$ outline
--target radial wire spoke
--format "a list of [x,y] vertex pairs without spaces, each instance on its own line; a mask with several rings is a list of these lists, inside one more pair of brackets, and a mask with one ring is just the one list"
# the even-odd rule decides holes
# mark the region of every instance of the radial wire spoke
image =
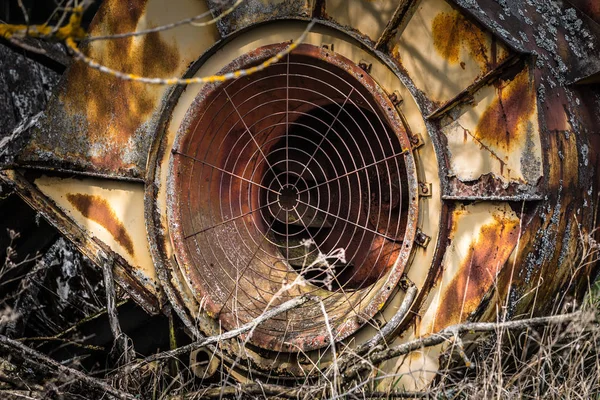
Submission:
[[180,152],[174,151],[173,153],[193,160],[225,173],[251,184],[252,184],[276,194],[278,195],[281,193],[255,182],[226,170],[207,162],[189,155]]
[[323,135],[320,141],[306,164],[303,168],[299,176],[294,184],[295,187],[298,183],[302,175],[306,170],[320,149],[327,135],[337,121],[343,109],[355,89],[352,87],[349,93],[340,107],[332,122],[328,127],[327,131]]
[[332,217],[353,225],[359,228],[363,229],[372,233],[380,236],[388,240],[396,242],[400,242],[402,241],[388,236],[364,226],[336,215],[327,211],[321,209],[315,206],[303,201],[299,199],[297,201],[300,203],[310,207],[318,211],[326,214]]
[[272,166],[269,162],[261,147],[256,140],[256,139],[250,130],[243,118],[234,102],[232,100],[229,94],[225,88],[223,90],[233,107],[240,120],[244,126],[246,131],[251,138],[253,142],[264,159],[268,167],[274,175],[280,186],[283,186]]
[[261,210],[274,204],[277,203],[277,200],[271,202],[259,207],[255,209],[242,214],[231,218],[216,224],[189,235],[185,236],[184,239],[187,239],[191,237],[212,229],[213,229],[224,224],[231,222],[240,218]]
[[[270,224],[268,229],[264,235],[263,235],[261,240],[256,249],[253,253],[252,256],[248,262],[239,275],[237,279],[238,282],[243,278],[246,271],[250,266],[252,262],[262,247],[264,243],[272,229],[277,219],[275,218]],[[217,314],[220,314],[227,304],[232,295],[235,291],[238,286],[237,283],[229,293],[221,308]],[[280,210],[276,216],[277,218],[282,210]]]
[[378,164],[389,160],[405,154],[409,151],[405,150],[401,152],[372,163],[368,165],[361,167],[355,170],[336,177],[323,182],[317,184],[309,188],[299,191],[298,194],[302,194],[303,193],[314,189],[323,185],[325,185],[335,181],[356,173],[374,166]]

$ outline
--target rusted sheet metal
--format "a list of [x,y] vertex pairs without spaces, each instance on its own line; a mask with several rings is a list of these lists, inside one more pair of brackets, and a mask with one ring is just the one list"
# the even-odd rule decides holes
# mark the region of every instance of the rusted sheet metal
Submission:
[[597,23],[600,24],[600,3],[595,0],[567,0],[567,3],[569,3],[576,7],[577,9]]
[[447,140],[447,151],[449,162],[448,184],[447,191],[443,194],[447,198],[484,198],[527,199],[538,198],[542,192],[539,187],[543,176],[542,163],[542,149],[539,135],[536,92],[533,76],[528,67],[512,76],[506,76],[481,89],[474,93],[470,104],[454,107],[440,123]]
[[435,103],[440,105],[450,100],[478,79],[494,69],[511,54],[506,46],[493,35],[466,17],[444,0],[422,0],[417,6],[413,16],[402,31],[398,32],[389,42],[387,47],[390,54],[406,71],[416,86]]
[[[395,340],[394,344],[399,344],[434,333],[448,326],[474,318],[475,314],[488,294],[498,283],[498,275],[512,264],[511,255],[518,251],[517,245],[521,231],[521,217],[506,202],[489,202],[467,203],[457,202],[452,204],[448,217],[444,222],[450,229],[442,240],[444,244],[444,254],[439,269],[435,271],[431,289],[424,303],[415,312],[418,316],[412,320],[412,329],[407,329]],[[394,378],[388,378],[381,383],[381,389],[394,385],[401,385],[408,389],[418,389],[429,383],[439,367],[439,357],[443,350],[443,346],[436,346],[412,353],[407,358],[403,357],[385,362],[380,368],[393,374]]]
[[97,239],[115,252],[127,262],[127,268],[149,292],[157,296],[159,291],[157,278],[147,242],[143,209],[143,198],[144,192],[142,184],[87,178],[80,179],[72,178],[50,177],[43,175],[35,179],[34,183],[41,192],[67,215],[90,237]]
[[[67,170],[88,174],[129,179],[139,179],[143,178],[154,125],[162,107],[163,98],[168,91],[167,87],[124,81],[92,69],[78,61],[70,67],[64,77],[57,94],[46,109],[46,116],[38,128],[34,130],[30,141],[17,158],[18,165],[57,170]],[[181,76],[191,62],[195,60],[219,38],[216,27],[198,28],[187,25],[163,32],[140,36],[91,42],[83,47],[88,55],[108,67],[133,74],[150,77],[164,77]],[[204,2],[190,0],[179,0],[167,3],[156,0],[104,1],[90,28],[90,35],[95,36],[132,32],[179,20],[208,11]]]
[[[469,205],[458,204],[451,215],[452,226],[446,251],[442,264],[442,274],[437,284],[435,299],[422,320],[422,329],[421,334],[437,332],[447,326],[465,321],[480,304],[484,296],[496,281],[497,274],[503,270],[511,253],[515,248],[520,234],[519,230],[520,220],[517,214],[505,203],[486,202]],[[434,310],[435,316],[429,313]]]
[[[556,294],[583,287],[594,266],[577,269],[579,243],[596,225],[600,137],[593,128],[600,125],[598,88],[566,85],[595,69],[598,43],[590,18],[558,1],[534,0],[511,2],[461,0],[381,1],[252,1],[247,1],[198,44],[195,30],[90,46],[88,50],[114,67],[125,68],[133,62],[138,73],[182,75],[209,74],[261,61],[268,54],[255,49],[295,38],[304,28],[310,15],[320,18],[323,25],[307,36],[306,43],[326,47],[313,51],[335,63],[340,53],[350,61],[336,64],[357,77],[367,73],[354,64],[373,65],[360,86],[376,94],[398,129],[410,137],[421,137],[422,145],[412,147],[415,170],[410,183],[432,182],[432,193],[411,200],[412,211],[421,213],[410,225],[432,239],[428,247],[414,247],[406,268],[392,269],[391,283],[403,272],[420,288],[411,313],[399,331],[406,330],[396,344],[465,320],[495,319],[497,310],[505,306],[509,317],[525,312],[543,313],[555,306]],[[118,260],[120,278],[143,303],[149,301],[151,271],[143,268],[157,264],[159,279],[171,303],[196,336],[198,319],[205,333],[219,333],[221,302],[203,296],[224,300],[212,282],[219,279],[206,261],[180,255],[183,241],[172,232],[190,227],[166,216],[175,208],[169,168],[173,148],[182,151],[174,138],[194,121],[185,117],[190,106],[198,111],[210,88],[203,91],[175,88],[168,102],[166,90],[119,83],[74,66],[68,73],[60,93],[24,155],[22,164],[130,179],[144,179],[146,153],[150,153],[145,199],[150,248],[144,246],[143,225],[129,221],[120,208],[128,203],[141,211],[139,199],[118,199],[108,192],[94,192],[81,188],[61,189],[36,181],[42,190],[17,177],[23,197],[46,214],[98,264],[110,257]],[[271,321],[272,332],[258,331],[253,339],[261,348],[260,353],[247,351],[248,363],[257,363],[259,370],[301,376],[321,359],[320,349],[329,344],[319,308],[301,309],[313,324],[298,324],[286,338],[291,345],[283,345],[281,334],[288,321],[296,325],[296,317]],[[357,343],[375,333],[375,321],[385,323],[403,297],[382,281],[370,286],[369,305],[361,311],[369,323],[357,317],[335,322],[338,338],[353,337]],[[95,25],[97,33],[120,31],[120,18],[129,29],[144,27],[163,7],[157,2],[107,2]],[[438,348],[386,363],[385,370],[412,375],[421,388],[442,349]],[[274,261],[255,274],[255,288],[239,298],[249,303],[280,288],[287,276]],[[370,274],[359,270],[359,278],[351,281],[353,292],[346,297],[330,295],[320,287],[327,309],[347,309]],[[155,51],[168,58],[195,60],[220,34],[228,39],[187,70],[183,61],[176,66],[155,58]],[[234,354],[240,347],[233,342],[224,346],[224,353]],[[398,92],[404,101],[391,103],[386,94]],[[290,351],[287,365],[273,349]],[[308,351],[305,360],[293,351],[300,347]],[[229,316],[223,325],[227,328],[238,326]],[[214,0],[208,4],[221,10],[224,3]],[[375,194],[371,204],[374,211],[381,201]],[[375,173],[367,177],[372,184],[380,184]],[[202,213],[192,209],[189,218],[200,218]],[[213,154],[215,160],[221,162],[224,154]],[[386,227],[377,227],[379,233],[388,234]],[[151,252],[155,260],[142,261]],[[397,200],[390,195],[390,210]],[[237,254],[239,243],[229,246]],[[96,96],[85,94],[98,87]],[[274,279],[260,281],[260,274]],[[222,236],[234,240],[225,229]],[[220,201],[216,191],[211,201]],[[343,315],[337,310],[329,318]],[[365,221],[376,223],[371,215]]]
[[[314,5],[320,0],[245,0],[231,13],[218,22],[217,26],[222,37],[226,37],[247,27],[266,22],[287,19],[293,19],[308,20],[312,17]],[[210,10],[223,10],[223,1],[219,0],[207,0]]]
[[596,173],[598,166],[598,135],[584,136],[581,128],[598,120],[589,110],[580,110],[565,97],[562,87],[545,100],[543,109],[549,158],[547,175],[549,188],[544,204],[536,207],[521,239],[520,251],[515,258],[515,271],[504,270],[499,277],[498,294],[486,305],[488,312],[484,314],[489,318],[493,307],[504,302],[509,316],[525,313],[539,315],[554,311],[565,301],[567,295],[582,294],[581,288],[587,286],[594,275],[595,262],[582,267],[585,262],[579,251],[583,246],[589,246],[597,222],[596,217],[598,202],[595,192],[600,184]]
[[151,281],[143,272],[138,271],[131,267],[130,263],[110,246],[95,237],[86,229],[75,223],[71,216],[53,202],[35,185],[17,171],[3,171],[0,178],[13,188],[17,194],[23,198],[26,203],[36,210],[65,236],[78,247],[80,251],[101,268],[112,265],[114,269],[115,279],[132,297],[135,301],[151,313],[156,313],[159,309],[160,297],[155,282]]

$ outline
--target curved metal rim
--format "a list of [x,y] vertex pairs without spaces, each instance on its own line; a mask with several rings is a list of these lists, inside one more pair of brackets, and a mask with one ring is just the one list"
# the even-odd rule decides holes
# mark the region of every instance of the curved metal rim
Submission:
[[[357,330],[370,318],[382,308],[398,282],[409,258],[415,236],[418,205],[416,167],[410,149],[410,142],[404,126],[391,101],[367,73],[350,61],[325,49],[310,45],[300,45],[294,53],[319,58],[348,72],[369,91],[384,117],[399,139],[402,149],[407,151],[404,158],[408,181],[408,200],[407,221],[405,238],[395,265],[385,278],[381,279],[370,289],[375,293],[367,302],[366,306],[361,310],[361,318],[347,318],[332,329],[336,338],[342,340]],[[260,330],[253,332],[252,342],[268,349],[292,352],[314,350],[328,345],[329,341],[325,323],[321,330],[296,334],[284,344],[279,339]],[[185,235],[177,217],[177,198],[173,181],[176,167],[172,158],[169,165],[167,212],[169,224],[172,228],[172,239],[176,249],[183,249]],[[278,45],[270,45],[242,56],[227,66],[223,72],[227,72],[237,69],[242,65],[247,65],[268,58],[288,45],[283,43]],[[188,114],[178,132],[173,147],[177,152],[180,148],[181,142],[190,128],[189,109]],[[183,264],[186,275],[192,272],[187,266],[194,265],[185,252],[179,252],[178,256]],[[214,90],[218,90],[213,86],[206,86],[197,96],[195,103],[207,97]],[[202,297],[202,285],[196,285],[194,277],[189,277],[192,287],[196,290],[196,294]],[[334,303],[348,300],[335,293],[327,302]]]

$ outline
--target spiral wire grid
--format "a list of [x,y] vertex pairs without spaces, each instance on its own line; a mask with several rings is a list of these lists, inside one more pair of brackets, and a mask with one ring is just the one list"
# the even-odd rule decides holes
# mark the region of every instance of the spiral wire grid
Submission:
[[[206,309],[229,329],[251,320],[272,306],[295,296],[310,293],[322,298],[331,324],[337,327],[352,316],[361,316],[361,310],[379,280],[396,264],[402,246],[407,217],[405,151],[368,90],[354,76],[338,66],[316,57],[295,52],[261,73],[213,87],[198,103],[186,131],[174,150],[176,219],[180,229],[180,251],[187,257],[186,271],[192,275],[191,284],[207,300]],[[256,329],[271,338],[269,348],[276,348],[298,335],[323,330],[324,317],[318,307],[307,305],[262,324]],[[338,337],[346,334],[336,330]]]

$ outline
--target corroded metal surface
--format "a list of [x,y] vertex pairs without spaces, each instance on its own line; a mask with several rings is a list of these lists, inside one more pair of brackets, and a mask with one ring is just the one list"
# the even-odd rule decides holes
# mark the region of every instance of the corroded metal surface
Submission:
[[[27,146],[19,153],[18,164],[46,169],[75,171],[81,173],[128,179],[141,179],[144,175],[147,156],[152,139],[150,133],[160,111],[162,99],[168,88],[123,81],[92,69],[81,63],[74,63],[68,70],[55,98],[51,102],[40,128],[34,130]],[[181,39],[196,36],[197,28],[188,25],[165,32],[148,34],[143,36],[90,42],[85,48],[86,53],[108,67],[139,75],[155,77],[168,77],[181,75],[192,61],[217,40],[219,36],[214,27],[204,29],[200,40]],[[108,1],[103,4],[90,27],[90,36],[130,32],[176,21],[186,16],[201,14],[208,9],[201,2],[181,0],[167,5],[161,1],[130,0],[126,1]]]
[[120,285],[131,295],[134,300],[150,313],[156,313],[159,309],[159,299],[157,292],[156,284],[151,282],[139,271],[131,267],[131,264],[118,254],[115,250],[96,238],[90,233],[76,223],[64,210],[59,207],[19,172],[13,171],[5,171],[0,174],[0,178],[14,189],[28,204],[53,225],[85,255],[101,268],[113,265],[115,278]]
[[[508,318],[523,314],[542,314],[560,306],[561,294],[579,294],[596,270],[595,263],[579,269],[581,241],[596,228],[599,158],[600,94],[597,86],[588,85],[600,71],[599,10],[593,1],[404,0],[400,1],[248,1],[195,42],[198,35],[188,30],[88,46],[88,53],[110,66],[148,75],[206,75],[259,60],[265,55],[255,49],[296,38],[312,15],[320,22],[305,42],[320,47],[318,59],[349,59],[338,65],[355,76],[370,74],[360,83],[379,97],[393,129],[407,139],[420,137],[411,150],[414,167],[413,182],[431,183],[430,193],[417,196],[419,215],[408,223],[432,241],[425,247],[413,246],[410,255],[402,254],[404,266],[393,270],[395,282],[404,272],[419,290],[409,318],[400,325],[396,344],[465,320],[495,320],[498,309],[505,310]],[[213,88],[166,89],[118,82],[77,65],[70,68],[47,115],[17,160],[18,165],[123,179],[146,180],[145,201],[150,248],[139,243],[139,223],[135,229],[111,210],[117,209],[108,195],[99,199],[82,190],[66,194],[63,202],[16,175],[7,175],[34,207],[61,215],[50,219],[88,254],[109,248],[121,262],[127,275],[139,283],[155,270],[169,301],[193,332],[216,333],[219,301],[199,311],[203,295],[220,298],[201,282],[211,275],[210,267],[179,254],[183,240],[170,241],[174,231],[192,228],[166,217],[174,208],[167,195],[171,148],[182,151],[175,133],[191,123],[183,118],[190,108],[198,110]],[[313,368],[311,362],[326,362],[321,351],[328,343],[315,309],[306,314],[317,321],[312,332],[298,326],[291,342],[307,351],[304,359],[269,334],[252,338],[261,349],[249,345],[246,360],[260,371],[301,376]],[[349,319],[337,326],[340,340],[364,342],[395,312],[403,297],[403,291],[392,284],[388,294],[376,278],[364,320]],[[160,8],[155,1],[108,2],[96,19],[93,32],[99,34],[139,29],[167,20],[158,18]],[[424,385],[443,348],[439,348],[383,364],[386,371],[402,373],[405,387]],[[331,226],[330,215],[314,212],[296,221],[315,226]],[[271,285],[260,282],[247,298],[280,288],[284,273]],[[381,191],[374,191],[366,221],[375,226],[372,211],[383,207]],[[204,2],[183,1],[186,16],[206,10]],[[358,270],[353,294],[366,290],[362,285],[371,274]],[[387,188],[375,168],[363,182]],[[143,303],[148,288],[138,284],[129,288]],[[339,296],[329,296],[328,309],[345,307]],[[225,346],[224,354],[236,354],[240,345],[234,341]],[[291,351],[284,362],[270,348]],[[219,1],[207,2],[215,15],[224,5]],[[227,165],[225,153],[214,152],[214,159]],[[390,235],[387,227],[376,227],[374,235]],[[392,192],[387,212],[400,202]],[[207,217],[193,209],[185,219]],[[222,201],[214,190],[209,201]],[[277,266],[262,266],[263,275]],[[226,329],[237,325],[224,319]],[[281,328],[287,320],[272,321]],[[332,319],[345,314],[331,311]],[[394,103],[387,97],[398,92]],[[229,201],[240,212],[244,207]],[[322,170],[321,179],[332,171]],[[336,193],[319,190],[314,194]]]
[[[270,303],[278,304],[293,296],[308,293],[321,297],[328,312],[328,319],[336,337],[345,338],[382,307],[403,272],[414,233],[416,214],[416,178],[409,151],[410,143],[403,124],[391,111],[393,106],[388,98],[357,65],[323,48],[302,45],[290,56],[289,63],[280,63],[251,78],[201,91],[198,102],[191,108],[176,143],[170,197],[171,223],[177,258],[185,267],[198,301],[202,301],[208,314],[218,318],[227,330],[258,317]],[[254,331],[251,342],[270,350],[311,350],[327,345],[328,338],[319,304],[311,304],[289,312],[285,320],[268,321]],[[344,250],[348,264],[331,265],[332,270],[304,271],[319,254],[331,254],[339,248]],[[227,70],[257,62],[283,48],[283,44],[259,49],[234,62]],[[398,205],[385,208],[379,199],[386,191],[392,203],[396,192]],[[294,191],[289,208],[281,198],[287,186]],[[306,282],[282,289],[299,274],[306,274]],[[313,131],[325,135],[331,129],[331,135],[306,140]],[[373,111],[372,118],[359,119],[363,109]],[[372,127],[383,118],[393,127]],[[381,184],[378,179],[394,182],[396,189]],[[311,190],[328,182],[327,191]],[[313,126],[321,117],[328,121]],[[300,239],[311,240],[312,244],[304,245]],[[309,207],[319,211],[316,215],[308,211]],[[398,217],[388,218],[393,209]],[[395,174],[389,172],[389,167],[398,169]],[[260,205],[263,193],[267,203]],[[376,214],[369,216],[377,203]],[[290,184],[277,183],[283,179]]]

